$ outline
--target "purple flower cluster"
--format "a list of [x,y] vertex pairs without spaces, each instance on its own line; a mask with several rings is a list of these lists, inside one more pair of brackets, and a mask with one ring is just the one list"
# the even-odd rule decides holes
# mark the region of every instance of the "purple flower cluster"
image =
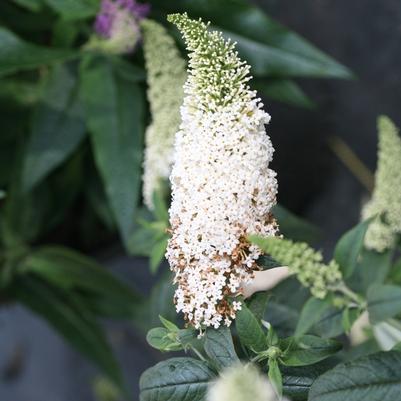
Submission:
[[105,38],[110,38],[112,31],[113,25],[120,12],[125,12],[127,15],[132,17],[134,22],[136,22],[146,17],[150,10],[150,4],[145,4],[137,3],[136,0],[102,0],[101,7],[95,22],[95,29],[97,34]]

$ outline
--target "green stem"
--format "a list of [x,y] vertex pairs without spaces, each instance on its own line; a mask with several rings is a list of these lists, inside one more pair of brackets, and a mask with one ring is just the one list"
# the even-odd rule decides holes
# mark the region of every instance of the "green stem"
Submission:
[[335,291],[341,292],[343,294],[352,301],[356,303],[356,305],[362,309],[366,309],[366,301],[359,295],[353,291],[348,287],[346,285],[343,281],[337,286],[332,289]]

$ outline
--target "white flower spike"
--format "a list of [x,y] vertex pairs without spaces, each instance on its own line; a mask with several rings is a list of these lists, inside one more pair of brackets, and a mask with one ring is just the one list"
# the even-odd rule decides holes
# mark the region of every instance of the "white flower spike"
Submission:
[[158,190],[163,180],[167,180],[171,172],[171,166],[173,159],[174,136],[178,129],[180,121],[180,109],[183,99],[183,86],[187,76],[186,71],[186,64],[180,55],[173,39],[163,26],[152,20],[144,19],[141,24],[143,35],[143,46],[147,72],[148,94],[152,117],[152,121],[145,132],[145,153],[143,183],[143,193],[145,204],[152,211],[154,207],[153,202],[154,192]]
[[268,167],[273,155],[273,148],[264,128],[271,118],[262,108],[262,103],[248,86],[250,67],[238,58],[234,43],[224,40],[220,32],[210,32],[206,23],[189,19],[186,14],[169,15],[169,20],[177,25],[183,36],[189,51],[189,75],[184,87],[184,103],[181,109],[182,124],[176,136],[174,162],[171,178],[172,192],[172,202],[170,210],[171,237],[166,254],[178,285],[175,296],[176,312],[183,312],[186,319],[198,329],[207,326],[218,328],[221,324],[229,325],[242,305],[235,297],[242,294],[242,286],[253,279],[253,271],[258,270],[256,261],[262,252],[258,247],[249,243],[246,238],[250,234],[269,236],[276,235],[278,228],[270,209],[276,204],[277,184],[276,173]]

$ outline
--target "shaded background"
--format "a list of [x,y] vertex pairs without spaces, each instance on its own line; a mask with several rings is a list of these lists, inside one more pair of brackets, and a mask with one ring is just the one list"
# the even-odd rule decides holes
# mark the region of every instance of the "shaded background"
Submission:
[[[398,112],[401,104],[401,6],[400,0],[357,0],[352,2],[344,0],[261,0],[256,2],[277,20],[300,34],[355,72],[357,79],[353,81],[302,79],[299,83],[318,105],[316,110],[308,111],[267,101],[266,108],[272,116],[269,131],[276,149],[273,168],[279,173],[279,201],[296,213],[309,219],[323,230],[321,245],[328,252],[338,236],[358,220],[360,205],[367,192],[361,184],[333,154],[327,143],[328,138],[334,135],[341,137],[370,169],[374,170],[376,159],[376,116],[383,113],[389,115],[400,127],[401,118]],[[94,378],[95,370],[42,321],[20,307],[11,307],[0,310],[0,401],[90,401],[94,399],[88,383]],[[111,341],[116,347],[130,386],[136,391],[140,373],[164,356],[146,346],[145,339],[128,324],[108,325],[108,331]],[[142,291],[149,292],[153,278],[149,275],[146,259],[124,257],[122,250],[110,243],[110,249],[95,256]]]

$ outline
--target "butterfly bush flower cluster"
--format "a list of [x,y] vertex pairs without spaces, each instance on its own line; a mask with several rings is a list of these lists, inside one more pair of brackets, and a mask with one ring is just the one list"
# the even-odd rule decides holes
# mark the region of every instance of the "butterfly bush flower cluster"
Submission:
[[398,235],[401,234],[401,139],[396,128],[389,118],[383,116],[378,119],[379,140],[378,165],[375,177],[375,188],[371,200],[367,203],[362,212],[363,218],[376,217],[369,227],[365,239],[365,246],[370,249],[382,252],[393,247]]
[[121,54],[128,53],[133,51],[141,36],[139,22],[149,13],[149,5],[137,3],[135,0],[102,0],[101,7],[96,19],[94,27],[98,37],[91,40],[88,46],[90,48],[96,48],[110,53]]
[[246,239],[250,233],[273,237],[278,229],[270,210],[276,202],[277,183],[275,172],[268,168],[273,156],[273,148],[264,128],[271,118],[262,108],[262,103],[248,86],[250,67],[238,58],[234,43],[224,39],[221,33],[208,31],[208,25],[199,20],[190,20],[186,14],[169,15],[169,20],[177,25],[182,34],[189,52],[189,75],[184,87],[184,101],[181,111],[182,122],[176,136],[174,162],[171,176],[172,200],[170,211],[171,236],[166,254],[178,285],[175,295],[176,310],[183,312],[186,319],[197,328],[208,326],[218,327],[222,324],[229,326],[242,304],[235,297],[241,294],[242,286],[253,278],[253,271],[259,268],[256,262],[262,251]]
[[231,367],[222,372],[219,378],[214,382],[212,382],[208,390],[207,397],[207,401],[241,401],[245,400],[260,401],[286,401],[287,399],[278,397],[268,379],[260,373],[256,366],[252,364],[247,364],[245,365],[239,364]]
[[163,179],[168,179],[171,171],[174,137],[180,123],[180,109],[183,99],[183,86],[187,77],[186,70],[186,64],[180,55],[173,39],[161,25],[154,21],[145,19],[141,24],[143,35],[143,44],[148,80],[148,96],[152,117],[152,121],[145,132],[145,140],[146,144],[144,165],[143,188],[144,200],[149,209],[153,210],[153,193],[158,190]]
[[342,275],[338,264],[333,260],[326,265],[323,261],[323,257],[321,253],[314,250],[308,244],[279,238],[259,239],[255,238],[253,241],[261,247],[264,251],[281,264],[287,265],[291,273],[295,274],[302,285],[309,288],[313,296],[321,299],[325,298],[329,291],[339,286],[342,282]]

